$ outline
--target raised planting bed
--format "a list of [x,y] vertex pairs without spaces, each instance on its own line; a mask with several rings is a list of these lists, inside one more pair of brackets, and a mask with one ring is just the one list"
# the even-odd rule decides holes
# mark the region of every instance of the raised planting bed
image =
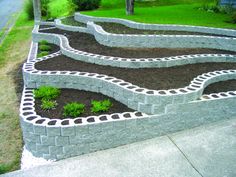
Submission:
[[[61,55],[50,59],[44,60],[35,64],[35,68],[38,70],[47,71],[76,71],[102,74],[129,82],[140,87],[156,90],[162,90],[178,88],[184,87],[190,84],[191,81],[196,77],[204,73],[220,70],[236,69],[236,63],[208,63],[192,64],[180,66],[165,68],[147,68],[133,69],[105,66],[87,63],[71,59],[65,56]],[[214,92],[214,89],[211,91]]]
[[221,35],[232,36],[236,37],[236,35],[235,30],[231,29],[227,29],[208,27],[198,26],[182,25],[178,25],[172,24],[174,25],[168,24],[154,24],[142,23],[129,20],[125,19],[118,18],[100,17],[96,17],[82,14],[78,12],[74,14],[74,18],[75,20],[83,23],[93,22],[98,23],[113,23],[123,25],[130,28],[141,30],[158,31],[158,30],[163,31],[182,31],[195,32],[213,34]]
[[35,157],[42,157],[46,159],[53,159],[58,160],[104,149],[112,148],[123,145],[155,137],[164,135],[178,131],[230,118],[236,114],[234,107],[236,103],[235,100],[236,93],[234,92],[223,93],[206,96],[202,99],[184,104],[174,105],[168,108],[168,113],[164,114],[150,116],[137,112],[125,112],[121,114],[104,115],[98,116],[93,116],[85,118],[67,119],[51,119],[37,115],[34,110],[34,101],[32,89],[24,88],[20,111],[21,124],[25,146]]
[[[71,89],[60,89],[61,93],[59,95],[55,100],[57,104],[55,108],[53,109],[47,110],[43,110],[41,107],[41,100],[39,99],[35,99],[35,110],[38,115],[52,119],[64,119],[69,117],[67,116],[63,116],[63,107],[68,103],[77,102],[81,103],[85,105],[85,111],[78,117],[100,116],[98,115],[109,114],[118,113],[129,112],[133,112],[135,111],[113,99],[102,94],[91,92],[79,90]],[[106,100],[108,99],[111,101],[112,105],[110,109],[109,110],[105,112],[95,113],[91,112],[90,107],[91,109],[91,101],[94,100],[103,101],[101,100]]]
[[150,30],[131,28],[129,27],[118,23],[100,22],[96,22],[96,24],[101,26],[106,32],[118,34],[140,34],[147,35],[151,34],[156,35],[198,35],[213,36],[230,37],[226,35],[215,34],[207,33],[201,32],[203,33],[198,32],[182,31],[158,30]]
[[[227,50],[234,51],[236,47],[236,35],[235,30],[214,28],[196,26],[180,25],[147,24],[134,22],[132,21],[122,19],[108,18],[93,17],[80,14],[81,13],[75,13],[75,20],[80,22],[87,23],[87,28],[89,33],[93,34],[98,42],[102,44],[107,46],[120,47],[145,48],[158,48],[156,47],[165,48],[205,48],[222,49]],[[204,35],[189,35],[184,34],[172,35],[143,34],[120,34],[106,32],[100,25],[94,24],[98,22],[103,22],[116,23],[124,25],[130,28],[142,30],[157,31],[175,31],[179,31],[183,32],[184,31],[198,33],[205,33]],[[205,35],[207,32],[211,36]],[[214,36],[218,34],[220,36]],[[231,37],[224,37],[229,36]]]
[[86,52],[94,54],[98,54],[100,55],[117,57],[130,58],[136,58],[134,59],[143,58],[158,58],[163,57],[178,56],[182,55],[199,54],[236,54],[236,52],[212,49],[194,48],[189,49],[179,48],[172,49],[168,48],[154,48],[150,49],[134,48],[125,48],[111,47],[105,46],[97,42],[94,36],[90,34],[77,32],[73,32],[57,29],[50,29],[48,30],[44,30],[40,32],[43,33],[60,34],[64,35],[68,38],[70,46],[75,49]]

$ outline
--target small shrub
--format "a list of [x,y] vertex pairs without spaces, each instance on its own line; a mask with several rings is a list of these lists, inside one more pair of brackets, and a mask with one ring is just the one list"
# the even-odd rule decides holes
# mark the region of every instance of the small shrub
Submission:
[[34,15],[33,2],[32,0],[26,0],[24,6],[24,11],[26,12],[28,19],[29,20],[33,20],[34,19]]
[[55,101],[54,101],[43,99],[42,101],[41,108],[44,110],[49,110],[53,109],[57,106],[57,102]]
[[91,112],[96,113],[101,112],[105,112],[109,110],[112,105],[111,101],[108,99],[107,100],[99,101],[94,100],[91,102],[92,106],[91,108]]
[[226,14],[232,14],[234,11],[234,7],[233,9],[232,5],[227,5],[223,6],[220,6],[219,9],[221,13]]
[[232,16],[232,23],[235,23],[236,25],[236,12],[234,12]]
[[43,40],[39,42],[39,45],[48,45],[49,43],[45,40]]
[[33,91],[34,95],[34,97],[39,99],[46,100],[50,100],[54,99],[58,97],[60,93],[60,90],[57,88],[49,86],[40,86],[42,87],[38,87],[40,88]]
[[56,18],[64,16],[68,16],[74,14],[76,7],[76,5],[71,1],[73,0],[52,0],[54,1],[50,1],[50,3],[48,5],[48,9],[50,17],[51,18]]
[[84,113],[85,109],[85,105],[80,103],[72,102],[73,103],[69,103],[65,105],[63,109],[64,109],[63,114],[66,117],[73,117],[73,118],[77,117],[83,113]]
[[213,6],[211,6],[210,9],[212,11],[215,13],[219,13],[220,11],[219,6],[215,5]]
[[47,45],[40,45],[39,47],[40,51],[51,51],[51,46]]
[[77,10],[81,11],[86,10],[91,10],[96,9],[100,6],[101,0],[72,0],[73,2],[77,7],[76,11]]
[[48,10],[48,5],[50,1],[51,0],[41,0],[41,12],[42,16],[46,18],[46,19],[50,18],[50,14]]
[[40,52],[37,56],[39,58],[50,54],[49,53],[48,51],[44,51]]

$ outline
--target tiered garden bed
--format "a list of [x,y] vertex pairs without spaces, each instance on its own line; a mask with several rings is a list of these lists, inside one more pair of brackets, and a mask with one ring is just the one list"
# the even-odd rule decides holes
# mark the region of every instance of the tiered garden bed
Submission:
[[[88,22],[87,27],[70,18],[63,22],[56,20],[55,25],[66,30],[62,30],[55,28],[39,30],[37,25],[33,32],[33,42],[29,58],[23,67],[25,86],[22,99],[21,112],[21,120],[26,146],[34,155],[48,159],[60,159],[135,142],[181,130],[228,118],[236,113],[234,108],[236,104],[235,94],[236,82],[236,51],[232,50],[234,43],[234,38],[224,36],[232,36],[230,30],[223,34],[223,30],[210,29],[204,33],[203,28],[181,27],[181,30],[173,30],[180,28],[175,26],[170,31],[162,30],[136,29],[121,25],[116,25],[107,23],[99,23],[110,32],[117,33],[122,29],[124,35],[131,33],[137,33],[131,38],[148,37],[142,33],[155,34],[160,31],[165,31],[165,34],[175,34],[188,35],[183,38],[187,42],[193,40],[192,47],[175,47],[162,43],[163,47],[139,48],[126,46],[127,41],[123,40],[120,47],[104,46],[102,43],[111,42],[108,38],[104,41],[102,35],[98,36],[100,28],[92,23]],[[33,89],[46,85],[60,88],[61,93],[55,101],[59,104],[53,110],[47,111],[41,109],[41,101],[35,99]],[[80,116],[73,118],[64,116],[62,112],[65,104],[71,102],[79,102],[85,104],[85,111]],[[109,111],[95,114],[91,112],[91,101],[108,99],[113,103]],[[52,47],[48,55],[36,59],[38,45],[43,39],[60,47],[60,53],[57,48]],[[210,37],[213,46],[206,42],[200,43],[198,42],[206,37],[195,37],[196,34],[211,35],[208,31],[214,31],[214,37]],[[228,50],[224,45],[226,41],[230,41]],[[165,36],[172,41],[176,36],[171,36]],[[86,19],[81,19],[81,23],[87,23]],[[216,45],[221,42],[222,48]],[[150,41],[143,41],[143,45]],[[118,31],[113,30],[118,26]],[[183,29],[187,29],[185,33]],[[69,30],[78,32],[71,32]]]

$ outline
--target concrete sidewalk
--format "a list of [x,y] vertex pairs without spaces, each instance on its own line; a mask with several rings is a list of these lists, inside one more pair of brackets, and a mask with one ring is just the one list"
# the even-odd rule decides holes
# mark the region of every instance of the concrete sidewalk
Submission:
[[50,165],[37,167],[24,171],[16,171],[2,176],[7,177],[62,177],[236,177],[236,119],[233,119],[225,121],[219,122],[209,125],[153,139],[116,148],[102,151],[56,162]]

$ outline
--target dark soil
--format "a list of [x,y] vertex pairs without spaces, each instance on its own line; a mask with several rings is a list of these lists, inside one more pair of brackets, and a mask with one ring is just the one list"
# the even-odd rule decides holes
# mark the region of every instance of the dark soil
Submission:
[[[36,100],[36,102],[35,106],[37,114],[38,114],[44,117],[53,118],[61,118],[59,119],[65,118],[63,115],[63,107],[68,103],[75,102],[79,102],[85,104],[85,112],[79,116],[81,117],[85,117],[97,115],[105,114],[120,113],[127,112],[131,112],[135,111],[131,109],[119,102],[118,102],[112,98],[106,96],[98,93],[84,91],[72,89],[61,89],[61,93],[57,100],[56,100],[58,104],[56,108],[56,109],[51,110],[49,111],[45,111],[41,109],[40,104],[41,106],[41,102],[40,100]],[[101,113],[99,114],[93,113],[90,111],[91,105],[91,101],[94,100],[103,100],[106,99],[110,99],[113,105],[112,106],[108,112]]]
[[10,73],[14,81],[15,85],[16,92],[19,103],[21,101],[22,93],[24,87],[24,83],[23,79],[22,70],[23,64],[25,61],[23,63],[19,64],[15,70]]
[[[102,74],[115,77],[139,86],[145,88],[158,90],[167,89],[180,88],[189,85],[193,78],[204,73],[219,70],[236,69],[236,63],[208,63],[192,64],[186,65],[167,68],[150,68],[136,69],[122,68],[107,66],[98,65],[79,61],[77,60],[71,59],[65,56],[61,55],[51,59],[36,63],[36,69],[41,70],[47,70],[56,71],[54,70],[63,71],[77,71]],[[234,86],[235,90],[236,90],[235,84]],[[215,92],[213,89],[211,92]]]
[[124,25],[116,23],[100,22],[96,22],[96,24],[100,25],[106,31],[111,33],[122,34],[149,34],[166,35],[198,35],[215,36],[223,36],[228,37],[225,35],[221,35],[205,33],[196,32],[178,31],[160,30],[144,30],[140,29],[130,28]]
[[222,92],[232,91],[236,91],[236,80],[229,80],[227,81],[223,81],[215,83],[212,84],[205,88],[204,93],[205,94],[217,93]]
[[89,34],[77,32],[71,32],[58,29],[51,29],[47,30],[41,32],[43,33],[51,33],[62,34],[68,37],[71,47],[83,51],[95,54],[99,54],[101,55],[118,57],[129,58],[153,58],[166,57],[183,55],[196,54],[236,54],[236,52],[225,51],[213,49],[205,49],[199,48],[191,49],[175,48],[177,49],[159,48],[148,49],[136,48],[127,48],[109,47],[99,44],[94,37],[94,36]]

